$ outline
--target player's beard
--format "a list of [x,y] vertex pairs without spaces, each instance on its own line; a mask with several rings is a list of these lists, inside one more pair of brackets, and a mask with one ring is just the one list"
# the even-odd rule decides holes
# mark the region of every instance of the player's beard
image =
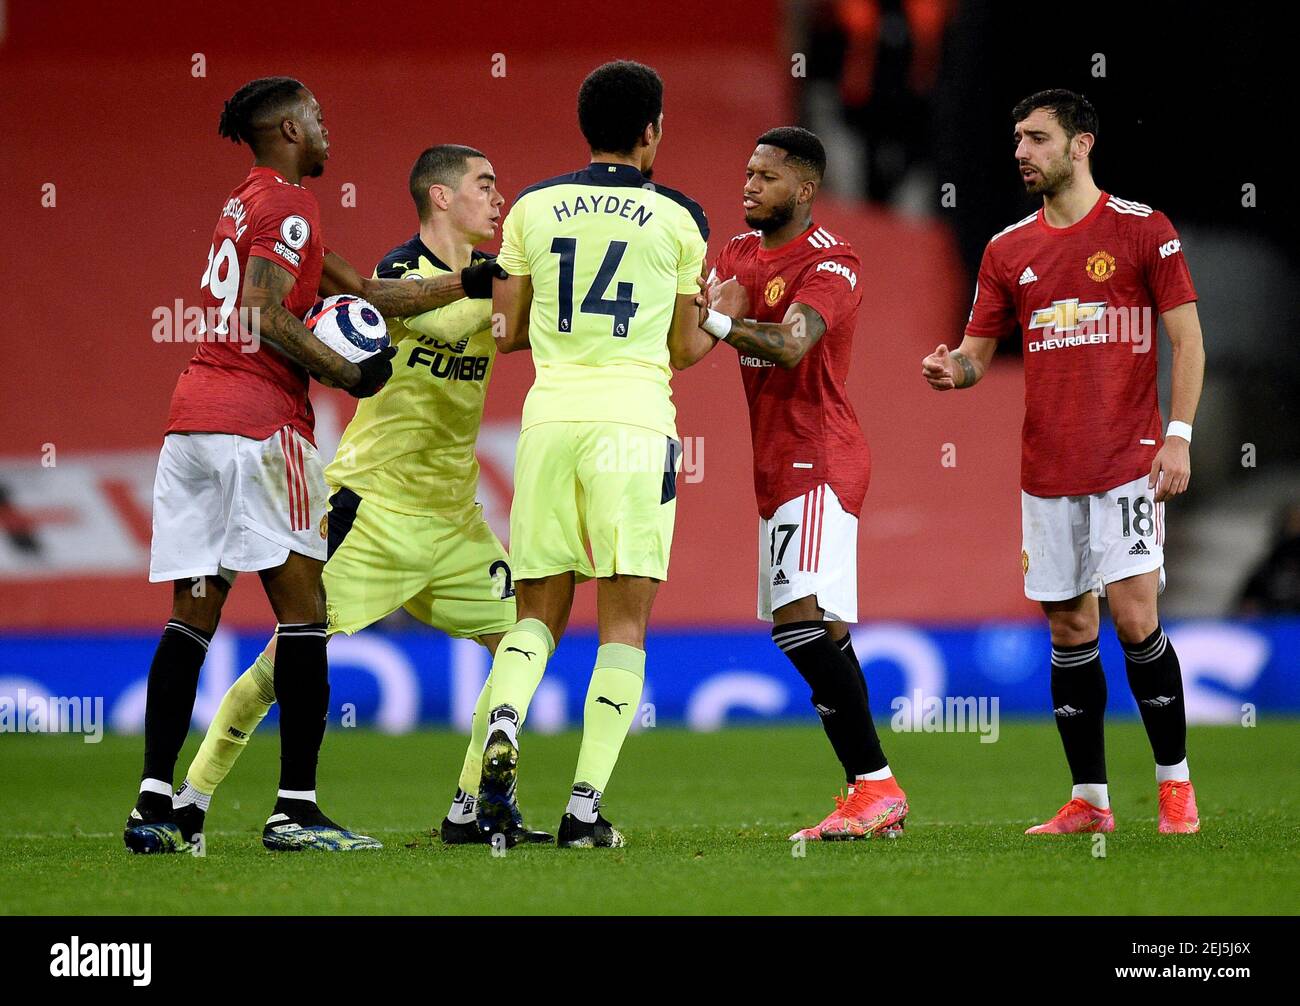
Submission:
[[1072,184],[1072,169],[1068,157],[1063,156],[1045,164],[1038,172],[1037,179],[1026,184],[1026,192],[1031,195],[1055,196]]
[[769,234],[779,230],[784,227],[792,220],[797,203],[797,198],[793,193],[785,204],[772,207],[764,218],[756,216],[751,212],[745,215],[745,221],[747,226],[754,228],[765,234]]

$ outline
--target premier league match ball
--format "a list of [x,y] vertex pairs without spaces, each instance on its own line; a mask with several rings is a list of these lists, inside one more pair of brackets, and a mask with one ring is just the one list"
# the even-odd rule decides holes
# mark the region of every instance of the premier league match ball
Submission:
[[389,346],[390,340],[385,322],[379,311],[364,299],[351,295],[342,294],[331,296],[317,302],[308,312],[303,320],[307,328],[327,346],[351,362],[359,363]]

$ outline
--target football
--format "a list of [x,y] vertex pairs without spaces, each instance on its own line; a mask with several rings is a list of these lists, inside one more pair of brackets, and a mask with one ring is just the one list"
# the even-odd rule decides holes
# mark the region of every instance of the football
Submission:
[[352,295],[340,294],[319,300],[307,313],[303,320],[308,329],[327,346],[351,362],[359,363],[389,346],[390,340],[385,322],[379,311],[364,299]]

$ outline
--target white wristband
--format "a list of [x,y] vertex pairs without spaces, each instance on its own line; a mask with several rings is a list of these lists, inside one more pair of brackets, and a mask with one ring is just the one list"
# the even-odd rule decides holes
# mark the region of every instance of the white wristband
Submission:
[[733,319],[713,309],[709,309],[706,319],[701,325],[704,331],[721,340],[726,340],[733,326]]
[[1192,426],[1187,423],[1179,421],[1170,421],[1167,430],[1166,437],[1176,436],[1184,439],[1190,444],[1192,437]]

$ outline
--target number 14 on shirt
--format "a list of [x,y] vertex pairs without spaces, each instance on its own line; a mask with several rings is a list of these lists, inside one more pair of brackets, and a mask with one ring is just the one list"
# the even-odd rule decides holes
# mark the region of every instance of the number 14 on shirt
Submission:
[[[632,300],[633,283],[618,281],[614,299],[606,299],[605,295],[627,248],[627,241],[609,241],[600,267],[580,306],[581,313],[608,316],[612,318],[612,337],[626,338],[629,333],[631,319],[636,315],[639,304]],[[573,314],[573,293],[577,238],[555,237],[551,245],[551,252],[559,256],[559,327],[562,332],[572,332]]]

